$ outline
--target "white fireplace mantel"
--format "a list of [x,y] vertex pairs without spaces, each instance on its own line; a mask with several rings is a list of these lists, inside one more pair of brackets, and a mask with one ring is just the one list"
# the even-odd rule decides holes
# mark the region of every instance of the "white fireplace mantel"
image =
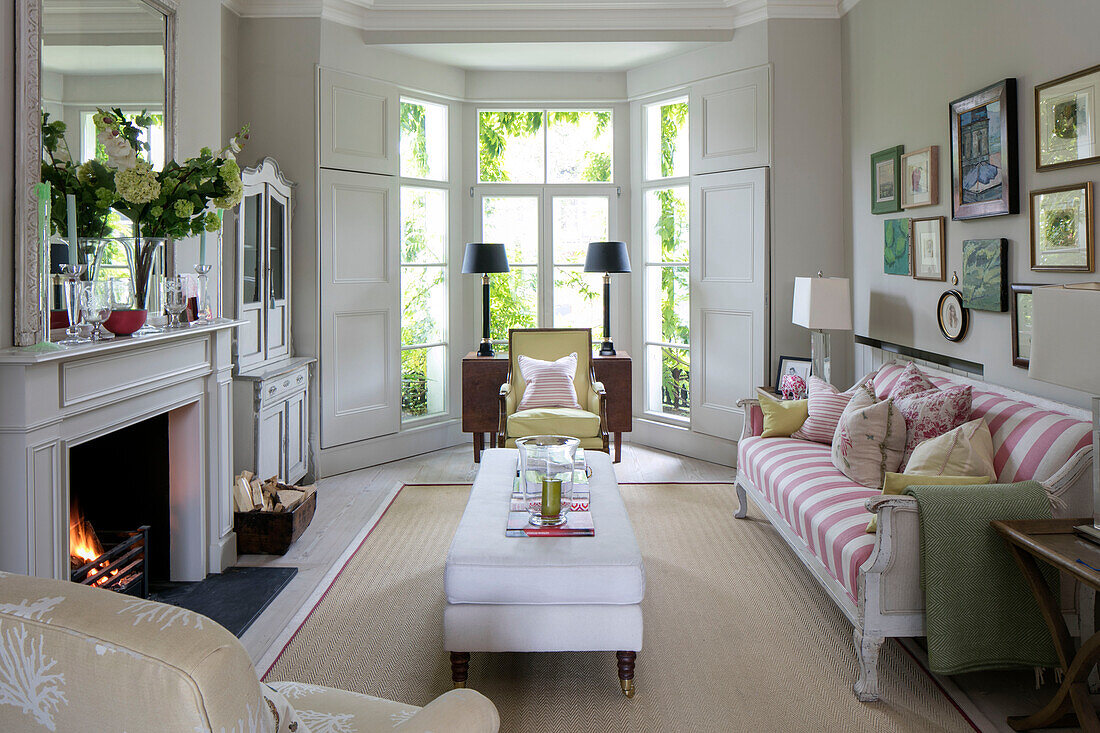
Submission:
[[0,542],[0,570],[46,577],[68,578],[69,473],[76,471],[111,471],[110,455],[93,466],[70,465],[69,448],[156,415],[168,414],[171,436],[172,580],[199,580],[209,572],[220,572],[237,560],[231,501],[231,389],[232,377],[231,330],[240,322],[222,319],[213,323],[136,338],[124,338],[48,351],[19,348],[0,349]]

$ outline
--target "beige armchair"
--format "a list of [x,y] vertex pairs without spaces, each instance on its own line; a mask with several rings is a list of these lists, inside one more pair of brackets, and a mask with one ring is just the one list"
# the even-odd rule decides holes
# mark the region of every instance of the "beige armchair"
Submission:
[[[509,329],[509,368],[506,382],[501,386],[499,395],[500,415],[497,442],[498,447],[514,447],[516,438],[534,435],[564,435],[581,439],[580,448],[609,452],[606,410],[606,393],[603,384],[595,380],[591,356],[592,344],[591,329]],[[517,411],[526,387],[517,361],[520,355],[547,361],[557,360],[575,351],[578,357],[574,385],[581,408],[537,408]]]
[[490,701],[472,690],[452,690],[423,708],[324,687],[295,683],[261,684],[241,643],[229,632],[204,616],[176,607],[63,581],[0,573],[0,731],[75,733],[79,731],[155,731],[162,733],[228,732],[287,733],[334,730],[333,721],[341,721],[340,730],[373,731],[461,731],[469,733],[493,733],[499,729],[499,715]]

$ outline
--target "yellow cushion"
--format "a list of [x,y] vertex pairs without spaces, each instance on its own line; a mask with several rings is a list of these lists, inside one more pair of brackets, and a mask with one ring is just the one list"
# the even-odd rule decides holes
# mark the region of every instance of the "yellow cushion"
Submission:
[[763,414],[763,429],[761,437],[765,438],[776,437],[788,437],[802,426],[808,416],[808,400],[775,400],[761,391],[758,395],[760,408]]
[[515,412],[507,418],[507,437],[512,438],[536,435],[563,435],[580,438],[597,437],[600,431],[600,417],[590,412],[573,408],[556,408],[537,408]]
[[[914,474],[907,470],[905,474],[886,472],[883,489],[883,495],[901,495],[909,486],[928,486],[953,485],[958,486],[987,484],[992,481],[991,476],[948,476],[944,475],[934,476]],[[872,517],[866,531],[874,534],[877,530],[877,512]]]
[[994,452],[991,434],[984,420],[978,417],[942,435],[922,442],[917,445],[905,467],[906,473],[934,476],[978,476],[997,477],[993,462]]

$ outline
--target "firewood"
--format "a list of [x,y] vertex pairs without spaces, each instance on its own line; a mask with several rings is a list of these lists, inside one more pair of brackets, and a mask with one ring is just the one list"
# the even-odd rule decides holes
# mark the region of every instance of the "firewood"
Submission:
[[291,488],[287,488],[278,491],[277,495],[279,503],[285,506],[287,511],[291,511],[301,503],[307,495],[305,492]]
[[277,513],[283,513],[287,511],[286,507],[280,503],[276,503],[273,510]]
[[236,477],[233,484],[233,493],[236,510],[242,512],[248,512],[254,510],[251,493],[251,489],[247,480],[242,474]]
[[251,479],[250,484],[250,489],[253,507],[256,509],[262,509],[264,505],[264,497],[260,485],[260,481],[257,479]]

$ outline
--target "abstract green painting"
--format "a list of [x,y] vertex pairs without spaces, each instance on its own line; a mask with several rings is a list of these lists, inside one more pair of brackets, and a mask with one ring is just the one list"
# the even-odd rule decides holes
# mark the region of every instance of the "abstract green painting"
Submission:
[[889,219],[884,221],[884,270],[886,274],[911,275],[910,228],[910,218],[900,218],[898,219]]
[[964,240],[962,247],[963,263],[963,271],[960,287],[963,297],[964,306],[971,309],[998,312],[1005,312],[1008,308],[1007,239],[982,239],[980,240]]

